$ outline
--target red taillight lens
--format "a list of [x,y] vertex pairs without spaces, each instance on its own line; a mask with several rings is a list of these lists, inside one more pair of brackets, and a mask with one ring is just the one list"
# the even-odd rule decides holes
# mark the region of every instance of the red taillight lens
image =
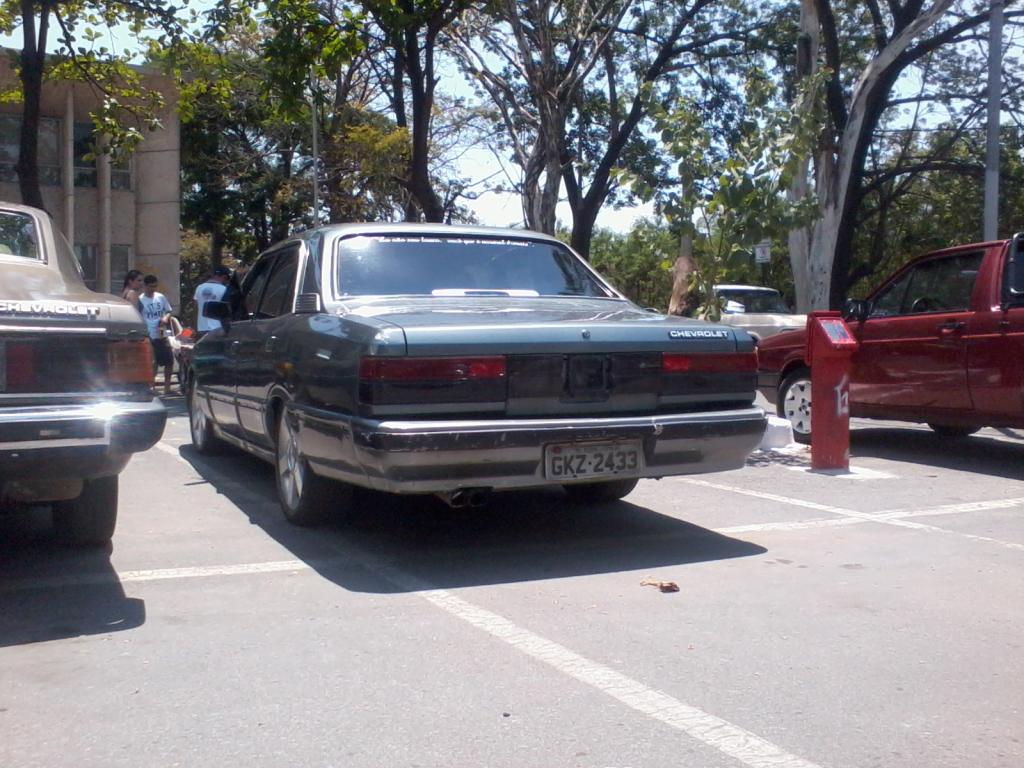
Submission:
[[756,352],[748,353],[702,354],[690,354],[662,353],[662,370],[666,373],[737,373],[756,372],[757,368]]
[[[6,348],[5,370],[6,387],[7,391],[25,391],[32,388],[35,383],[35,372],[34,349],[33,345],[24,343],[7,343]],[[0,353],[4,348],[0,346]]]
[[429,358],[383,358],[363,357],[360,364],[360,380],[365,381],[392,381],[397,382],[428,381],[459,381],[500,379],[506,377],[506,360],[504,356],[487,357]]
[[113,383],[151,383],[153,376],[152,366],[153,356],[152,347],[148,338],[140,341],[124,341],[111,343],[108,347],[108,380]]

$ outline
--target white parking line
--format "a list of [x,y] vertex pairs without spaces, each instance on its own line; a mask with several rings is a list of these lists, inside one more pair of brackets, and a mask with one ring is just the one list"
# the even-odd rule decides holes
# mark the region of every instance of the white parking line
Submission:
[[[920,509],[908,513],[897,510],[878,513],[864,513],[853,510],[796,499],[735,486],[687,478],[681,479],[686,483],[777,502],[783,504],[828,512],[844,518],[960,537],[974,541],[989,543],[1013,550],[1024,551],[1024,544],[952,530],[902,519],[906,517],[926,516],[932,514],[950,514],[981,509],[1009,508],[1019,506],[1023,500],[1015,499],[1003,501],[969,503],[936,508],[940,511]],[[754,530],[791,530],[793,523],[766,523]],[[822,527],[838,524],[823,520],[806,522],[813,524],[800,527]]]
[[21,579],[0,583],[0,592],[9,592],[48,588],[64,588],[78,586],[171,580],[187,578],[245,575],[306,570],[331,564],[336,561],[309,562],[300,560],[285,560],[257,563],[142,570],[129,570],[116,573],[110,572]]

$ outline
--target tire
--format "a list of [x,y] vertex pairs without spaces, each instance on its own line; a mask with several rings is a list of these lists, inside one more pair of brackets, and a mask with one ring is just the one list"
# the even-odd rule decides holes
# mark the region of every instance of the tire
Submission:
[[939,436],[950,438],[964,438],[977,432],[981,428],[975,427],[969,427],[934,424],[929,423],[928,426]]
[[620,500],[633,491],[638,482],[637,478],[626,479],[580,484],[570,484],[563,487],[571,503],[596,503]]
[[54,526],[59,537],[68,543],[79,546],[96,546],[108,543],[112,537],[116,524],[118,500],[118,477],[114,475],[85,481],[82,492],[77,498],[55,503],[53,512]]
[[787,419],[792,426],[795,441],[808,445],[811,441],[812,432],[811,415],[811,371],[806,368],[799,368],[786,375],[779,387],[777,406],[777,416]]
[[352,487],[325,479],[316,475],[311,469],[299,449],[297,432],[291,416],[284,410],[278,419],[277,430],[277,443],[275,469],[279,502],[286,520],[294,525],[306,527],[323,523],[329,515],[350,505],[352,497]]
[[193,447],[201,455],[213,455],[220,452],[224,445],[222,441],[215,436],[213,425],[199,403],[193,377],[189,376],[190,384],[188,388],[188,408],[190,432]]

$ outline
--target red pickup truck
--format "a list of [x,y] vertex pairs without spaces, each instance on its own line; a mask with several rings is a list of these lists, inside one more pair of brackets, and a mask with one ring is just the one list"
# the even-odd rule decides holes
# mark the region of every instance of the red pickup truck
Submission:
[[[1024,428],[1024,234],[1013,239],[966,245],[926,254],[904,266],[865,300],[849,299],[842,313],[860,345],[853,355],[850,379],[851,416],[926,423],[941,436],[966,436],[985,426]],[[806,330],[797,330],[769,338],[758,344],[759,389],[793,425],[796,439],[808,443],[811,435],[811,372],[806,361]]]

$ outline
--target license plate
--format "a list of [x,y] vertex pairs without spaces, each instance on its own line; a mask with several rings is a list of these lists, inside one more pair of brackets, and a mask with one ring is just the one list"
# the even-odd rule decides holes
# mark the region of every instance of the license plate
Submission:
[[571,479],[621,475],[636,476],[643,470],[643,454],[640,440],[627,441],[577,444],[578,443],[556,444],[547,446],[545,452],[545,477],[549,479]]

